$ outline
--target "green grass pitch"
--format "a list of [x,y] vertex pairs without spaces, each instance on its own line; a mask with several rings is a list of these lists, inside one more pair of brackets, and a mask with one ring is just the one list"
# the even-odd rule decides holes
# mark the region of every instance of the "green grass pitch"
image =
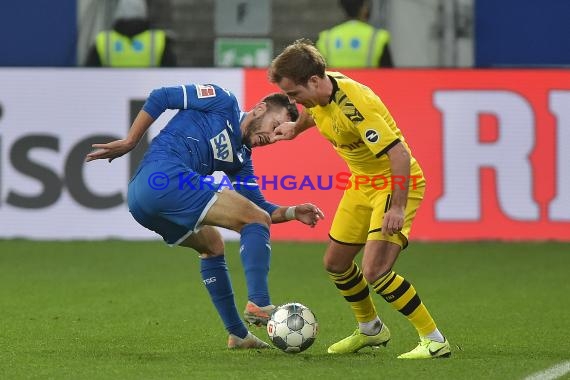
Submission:
[[[380,316],[392,330],[392,340],[386,348],[364,350],[354,355],[332,356],[326,353],[327,346],[351,333],[356,325],[348,306],[328,279],[321,264],[325,244],[274,243],[270,283],[273,303],[298,301],[310,307],[319,319],[320,331],[314,346],[300,354],[286,354],[278,350],[229,352],[226,348],[227,336],[201,282],[197,254],[184,248],[169,248],[160,242],[40,242],[0,240],[0,379],[303,379],[519,379],[570,359],[570,245],[559,243],[472,243],[440,244],[414,243],[400,258],[395,269],[412,282],[454,349],[451,359],[420,361],[396,360],[397,355],[414,347],[418,339],[412,326],[378,296],[374,297]],[[228,243],[227,256],[239,311],[245,306],[246,296],[243,274],[235,243]],[[260,337],[268,342],[264,328],[251,328]]]

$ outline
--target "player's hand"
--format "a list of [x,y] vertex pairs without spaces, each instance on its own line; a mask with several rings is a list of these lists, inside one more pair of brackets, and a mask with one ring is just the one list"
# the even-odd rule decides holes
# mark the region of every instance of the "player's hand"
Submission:
[[87,162],[100,159],[106,159],[110,162],[116,158],[120,157],[125,154],[132,150],[137,145],[132,143],[125,139],[117,140],[108,143],[100,144],[93,144],[92,147],[96,149],[96,150],[86,155],[85,161]]
[[295,219],[311,227],[315,227],[319,220],[325,219],[324,213],[316,206],[310,203],[306,203],[304,204],[300,204],[295,207]]
[[400,207],[392,207],[385,213],[382,226],[382,233],[385,235],[391,235],[399,233],[402,229],[404,224],[404,209]]
[[282,140],[290,140],[292,139],[296,136],[295,131],[295,127],[296,123],[294,122],[284,122],[278,126],[274,129],[273,140],[272,142],[274,142]]

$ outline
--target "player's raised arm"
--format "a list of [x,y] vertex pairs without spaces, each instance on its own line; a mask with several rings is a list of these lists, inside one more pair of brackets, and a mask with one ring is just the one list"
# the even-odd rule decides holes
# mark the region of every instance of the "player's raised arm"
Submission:
[[107,143],[97,143],[91,146],[96,150],[86,155],[86,160],[87,162],[99,159],[108,159],[110,163],[114,159],[120,157],[134,149],[142,137],[153,123],[155,119],[143,109],[138,114],[130,128],[127,137],[124,139],[117,140]]
[[196,84],[190,84],[171,87],[165,87],[154,89],[147,98],[142,110],[138,114],[133,123],[126,138],[106,143],[100,143],[91,145],[96,150],[88,154],[85,159],[87,162],[99,159],[108,159],[110,162],[134,149],[142,137],[155,120],[167,109],[181,110],[192,109],[198,110],[207,109],[214,109],[225,106],[224,98],[234,96],[230,92],[218,86],[209,84],[202,85]]
[[274,142],[282,140],[289,140],[293,139],[302,132],[316,125],[311,115],[305,110],[300,113],[298,120],[295,122],[287,122],[283,123],[277,127],[274,131]]
[[114,159],[120,157],[134,149],[140,140],[156,119],[167,109],[184,109],[186,105],[185,101],[187,89],[185,85],[172,88],[165,87],[153,90],[148,97],[142,109],[138,114],[130,128],[126,138],[106,143],[98,143],[91,146],[97,150],[87,154],[86,159],[87,162],[99,159],[108,159],[110,163]]
[[211,111],[218,108],[223,108],[227,106],[227,97],[235,97],[231,92],[213,84],[189,84],[170,87],[164,87],[153,90],[145,103],[144,108],[148,113],[156,119],[167,109],[178,110],[185,110],[189,109],[200,110],[207,110]]

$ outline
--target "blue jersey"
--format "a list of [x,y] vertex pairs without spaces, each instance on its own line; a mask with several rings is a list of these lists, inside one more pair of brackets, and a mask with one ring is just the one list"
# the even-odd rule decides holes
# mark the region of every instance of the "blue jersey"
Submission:
[[251,149],[243,143],[240,125],[246,114],[241,111],[236,97],[229,91],[213,84],[202,85],[197,84],[172,87],[164,87],[152,91],[142,109],[156,119],[167,109],[179,110],[175,115],[152,141],[140,165],[155,161],[167,161],[182,164],[200,175],[210,175],[217,171],[223,171],[231,181],[247,179],[248,184],[244,186],[233,182],[237,191],[255,203],[270,214],[279,207],[266,201],[255,183],[253,166],[251,158]]

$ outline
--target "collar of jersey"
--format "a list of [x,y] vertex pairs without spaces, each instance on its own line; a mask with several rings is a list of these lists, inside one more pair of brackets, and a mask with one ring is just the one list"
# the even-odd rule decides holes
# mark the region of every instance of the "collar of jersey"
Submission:
[[339,87],[337,83],[336,79],[329,75],[327,75],[332,83],[333,86],[331,94],[329,98],[329,103],[331,103],[334,101],[336,92],[339,90]]

